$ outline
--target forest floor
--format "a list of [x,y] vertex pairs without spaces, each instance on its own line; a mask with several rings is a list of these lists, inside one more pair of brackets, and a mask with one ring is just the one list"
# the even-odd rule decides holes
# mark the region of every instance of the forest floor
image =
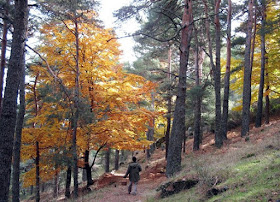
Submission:
[[[188,139],[186,143],[186,154],[182,155],[182,172],[178,174],[175,178],[169,179],[165,177],[165,170],[166,164],[165,155],[165,151],[157,148],[151,158],[147,161],[145,152],[138,152],[136,156],[142,167],[141,178],[138,187],[138,194],[135,196],[127,194],[127,189],[128,179],[121,178],[126,173],[127,164],[123,165],[116,173],[106,173],[99,178],[91,188],[91,192],[85,192],[81,187],[79,197],[77,200],[71,199],[66,200],[63,195],[56,199],[50,199],[49,194],[42,194],[41,201],[60,201],[99,202],[128,202],[161,201],[159,197],[160,193],[156,190],[159,186],[171,180],[184,179],[189,176],[200,180],[207,184],[207,180],[215,178],[216,182],[209,187],[216,185],[218,180],[223,181],[230,187],[237,189],[238,183],[234,181],[234,185],[228,184],[232,172],[235,179],[238,171],[224,171],[225,167],[229,169],[238,169],[232,166],[240,165],[240,161],[253,156],[257,159],[260,153],[272,148],[279,152],[277,154],[280,160],[280,117],[275,117],[270,123],[258,128],[251,126],[249,137],[245,138],[240,138],[240,128],[233,129],[228,134],[228,138],[221,149],[217,149],[214,145],[214,134],[210,133],[204,134],[202,145],[200,151],[192,152],[193,138]],[[278,187],[271,191],[268,197],[269,201],[275,201],[280,198],[280,181],[279,179]],[[171,198],[164,201],[209,201],[204,196],[192,199],[190,198],[187,200],[184,195],[182,200]],[[194,191],[199,195],[205,195],[206,191],[201,188]],[[277,170],[277,174],[272,174],[280,178],[280,171]],[[248,192],[249,188],[244,188],[244,182],[241,186]],[[237,201],[247,201],[246,197]],[[217,164],[211,164],[216,160]],[[213,174],[214,171],[221,174]],[[201,184],[200,182],[201,187],[206,187]],[[232,201],[232,199],[228,199],[227,201]],[[224,168],[217,169],[222,166]]]

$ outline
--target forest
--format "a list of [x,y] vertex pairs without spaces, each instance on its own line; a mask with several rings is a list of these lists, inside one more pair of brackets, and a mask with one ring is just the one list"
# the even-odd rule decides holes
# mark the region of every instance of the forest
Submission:
[[[85,181],[88,190],[95,182],[93,174],[109,173],[112,169],[116,170],[133,154],[144,151],[147,162],[158,147],[164,151],[166,165],[164,175],[170,179],[182,170],[182,158],[187,154],[186,148],[192,151],[200,151],[207,133],[214,134],[213,147],[221,151],[228,139],[228,132],[237,127],[241,127],[238,136],[249,142],[250,129],[270,124],[271,116],[280,112],[280,17],[280,3],[275,0],[246,0],[242,1],[222,0],[133,0],[114,12],[115,23],[128,27],[131,20],[138,23],[139,29],[130,34],[119,36],[114,28],[106,28],[99,16],[101,1],[94,0],[0,0],[1,27],[0,118],[0,201],[19,201],[29,196],[34,196],[34,201],[39,201],[43,190],[51,188],[55,197],[62,188],[66,198],[78,198],[81,181]],[[137,57],[133,62],[121,60],[122,52],[119,41],[123,38],[133,38],[135,42],[134,51]],[[193,139],[191,148],[186,145],[186,140]]]

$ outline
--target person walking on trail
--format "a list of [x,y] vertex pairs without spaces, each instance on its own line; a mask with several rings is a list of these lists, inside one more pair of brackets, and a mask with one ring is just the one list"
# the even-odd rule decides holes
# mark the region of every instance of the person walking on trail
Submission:
[[143,171],[142,170],[141,166],[136,162],[136,157],[132,157],[132,160],[133,162],[129,164],[127,171],[124,177],[125,179],[129,174],[129,178],[130,182],[128,188],[128,193],[134,195],[138,194],[137,193],[137,186],[138,182],[140,179],[139,172]]

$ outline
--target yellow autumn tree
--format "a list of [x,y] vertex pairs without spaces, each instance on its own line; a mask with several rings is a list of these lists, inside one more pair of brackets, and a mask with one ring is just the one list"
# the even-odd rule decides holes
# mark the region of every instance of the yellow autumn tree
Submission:
[[[125,73],[118,61],[121,53],[118,49],[119,45],[116,40],[110,40],[114,37],[113,30],[105,29],[93,23],[83,22],[79,24],[79,50],[80,90],[81,97],[79,106],[81,115],[78,121],[77,138],[77,152],[78,156],[82,157],[85,151],[98,150],[105,145],[118,149],[127,149],[131,150],[142,149],[151,144],[145,137],[145,132],[150,122],[151,118],[155,117],[157,113],[147,110],[138,103],[143,100],[149,101],[151,92],[156,87],[154,83],[146,81],[143,77],[132,74]],[[41,30],[41,39],[40,53],[45,61],[34,64],[32,68],[44,74],[37,87],[41,87],[52,86],[53,91],[40,97],[46,96],[51,98],[47,101],[42,99],[39,113],[31,114],[30,123],[36,123],[36,127],[29,127],[24,130],[23,137],[25,146],[22,151],[25,160],[35,157],[28,155],[28,152],[34,148],[34,143],[38,142],[41,146],[39,151],[46,156],[45,160],[40,161],[40,173],[49,173],[54,174],[59,169],[65,169],[65,165],[57,165],[54,157],[58,154],[66,154],[64,160],[67,161],[67,156],[71,156],[68,151],[71,144],[71,118],[74,95],[75,79],[75,35],[73,34],[74,24],[70,21],[65,21],[64,24],[53,22],[44,25]],[[25,175],[26,181],[30,181],[28,185],[34,184],[34,169]],[[45,60],[50,71],[50,68],[53,75],[50,75],[46,68]],[[35,88],[27,96],[34,94]],[[31,104],[30,109],[35,108],[36,105]],[[78,165],[85,166],[81,161]]]

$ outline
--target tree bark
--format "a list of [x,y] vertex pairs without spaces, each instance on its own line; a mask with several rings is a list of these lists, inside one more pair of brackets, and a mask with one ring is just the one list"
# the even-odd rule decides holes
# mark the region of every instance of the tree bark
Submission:
[[219,16],[219,12],[221,0],[217,0],[216,2],[215,9],[215,22],[216,42],[216,63],[214,71],[214,76],[215,96],[215,123],[215,146],[219,148],[223,146],[223,140],[221,130],[221,92],[220,94],[221,88],[221,71],[220,58],[221,52],[220,54],[221,48],[221,32]]
[[[269,92],[270,88],[269,79],[269,75],[267,71],[266,73],[266,84],[267,82],[266,86],[267,84],[266,93],[266,98],[265,113],[265,123],[268,124],[269,124],[270,112],[270,105]],[[268,62],[267,60],[266,58],[266,62]]]
[[6,85],[1,116],[0,127],[0,190],[0,201],[8,201],[9,195],[9,190],[11,170],[11,164],[13,149],[13,143],[16,121],[16,114],[17,98],[19,86],[20,81],[23,73],[22,68],[23,61],[24,47],[26,37],[28,10],[28,0],[15,1],[14,17],[14,21],[13,25],[14,29],[12,42],[11,53],[9,64],[8,72],[6,81]]
[[[200,131],[201,125],[201,97],[200,92],[197,92],[195,106],[195,111],[194,118],[195,116],[194,127],[194,135],[193,150],[195,151],[199,150],[200,141],[200,137],[201,129]],[[196,46],[195,51],[195,72],[196,76],[195,78],[196,82],[196,86],[199,87],[200,85],[200,80],[199,61],[199,49],[198,38],[196,34],[195,37]]]
[[[8,21],[6,17],[4,17],[3,20],[2,42],[1,45],[1,62],[0,79],[0,113],[1,115],[2,107],[3,85],[4,77],[4,73],[6,62],[6,57],[7,39],[8,25]],[[10,5],[10,1],[8,0],[6,0],[6,4],[4,6],[4,12],[7,17],[9,12],[8,10]]]
[[84,163],[85,161],[85,166],[87,181],[87,187],[91,186],[92,185],[93,185],[92,175],[91,170],[91,168],[89,164],[89,150],[86,150],[85,152]]
[[78,198],[78,167],[77,162],[78,164],[77,149],[77,132],[79,116],[79,112],[80,92],[80,78],[79,59],[79,33],[78,26],[76,9],[74,14],[75,34],[75,40],[76,52],[75,59],[76,64],[75,73],[76,73],[75,82],[74,108],[75,108],[73,120],[73,131],[72,142],[73,162],[73,166],[72,164],[73,170],[74,192],[74,198]]
[[167,127],[165,137],[166,149],[165,158],[167,159],[169,148],[169,144],[171,124],[171,99],[169,99],[168,102],[168,107],[167,122]]
[[70,198],[71,194],[70,190],[71,182],[71,174],[72,170],[71,166],[68,166],[66,177],[65,190],[65,196],[66,198]]
[[[54,179],[53,192],[53,197],[58,197],[59,191],[58,187],[59,183],[59,175],[57,170],[56,170]],[[55,166],[55,169],[57,169],[57,166]]]
[[20,170],[20,159],[21,139],[22,131],[24,119],[25,111],[25,77],[24,70],[25,64],[25,60],[23,57],[23,63],[22,67],[23,67],[22,71],[23,71],[22,77],[20,83],[20,101],[19,112],[17,117],[16,130],[14,143],[13,152],[13,163],[12,184],[12,201],[15,202],[19,202],[20,196],[20,188],[19,184]]
[[36,169],[36,191],[35,189],[36,197],[36,202],[39,202],[40,200],[40,169],[39,165],[40,159],[39,143],[40,142],[36,141],[36,157],[35,161]]
[[227,124],[228,123],[229,97],[230,77],[231,57],[231,24],[232,8],[232,4],[231,0],[228,0],[228,7],[227,24],[228,22],[227,29],[227,55],[226,70],[224,78],[224,90],[223,107],[223,111],[221,123],[221,131],[223,140],[226,140],[227,138],[227,133],[228,129]]
[[[39,144],[38,140],[36,140],[35,147],[36,154],[35,163],[36,172],[35,173],[36,183],[35,192],[36,196],[36,200],[37,202],[40,201],[40,169],[39,165],[40,161],[40,151]],[[33,89],[33,93],[35,117],[37,117],[39,112],[38,107],[38,99],[36,91],[37,82],[39,77],[39,73],[38,72],[35,78]],[[36,122],[33,123],[33,128],[37,127],[36,126]]]
[[116,149],[115,154],[115,164],[114,169],[117,170],[119,169],[119,150]]
[[183,14],[182,27],[183,27],[181,35],[180,54],[180,60],[179,79],[177,95],[175,107],[173,123],[169,145],[167,161],[166,174],[169,177],[176,173],[176,172],[180,171],[181,167],[181,160],[182,142],[183,136],[186,130],[185,125],[185,108],[186,86],[186,75],[188,63],[189,55],[190,44],[192,32],[193,24],[192,26],[193,21],[192,12],[192,0],[185,0],[184,10]]
[[169,139],[171,126],[171,122],[172,98],[172,87],[171,70],[171,64],[172,52],[171,45],[169,45],[168,56],[168,74],[167,76],[170,83],[169,85],[170,85],[168,90],[167,111],[167,127],[165,136],[166,150],[165,157],[167,160],[169,144]]
[[30,187],[30,195],[33,195],[33,188],[34,188],[32,184]]
[[263,92],[264,86],[265,68],[265,63],[266,65],[265,56],[266,51],[265,48],[265,33],[266,15],[266,0],[262,0],[262,16],[261,35],[261,65],[260,80],[258,96],[257,113],[256,118],[255,127],[261,127],[262,122],[263,106]]
[[108,148],[105,155],[105,172],[110,172],[110,156],[111,150],[112,149]]
[[248,5],[248,19],[247,28],[246,39],[245,56],[244,61],[245,59],[244,66],[244,74],[243,95],[243,103],[242,116],[242,120],[241,137],[246,136],[249,132],[250,116],[250,112],[251,92],[251,71],[252,73],[250,57],[251,53],[251,42],[252,34],[253,14],[253,6],[254,2],[253,0],[249,0]]

